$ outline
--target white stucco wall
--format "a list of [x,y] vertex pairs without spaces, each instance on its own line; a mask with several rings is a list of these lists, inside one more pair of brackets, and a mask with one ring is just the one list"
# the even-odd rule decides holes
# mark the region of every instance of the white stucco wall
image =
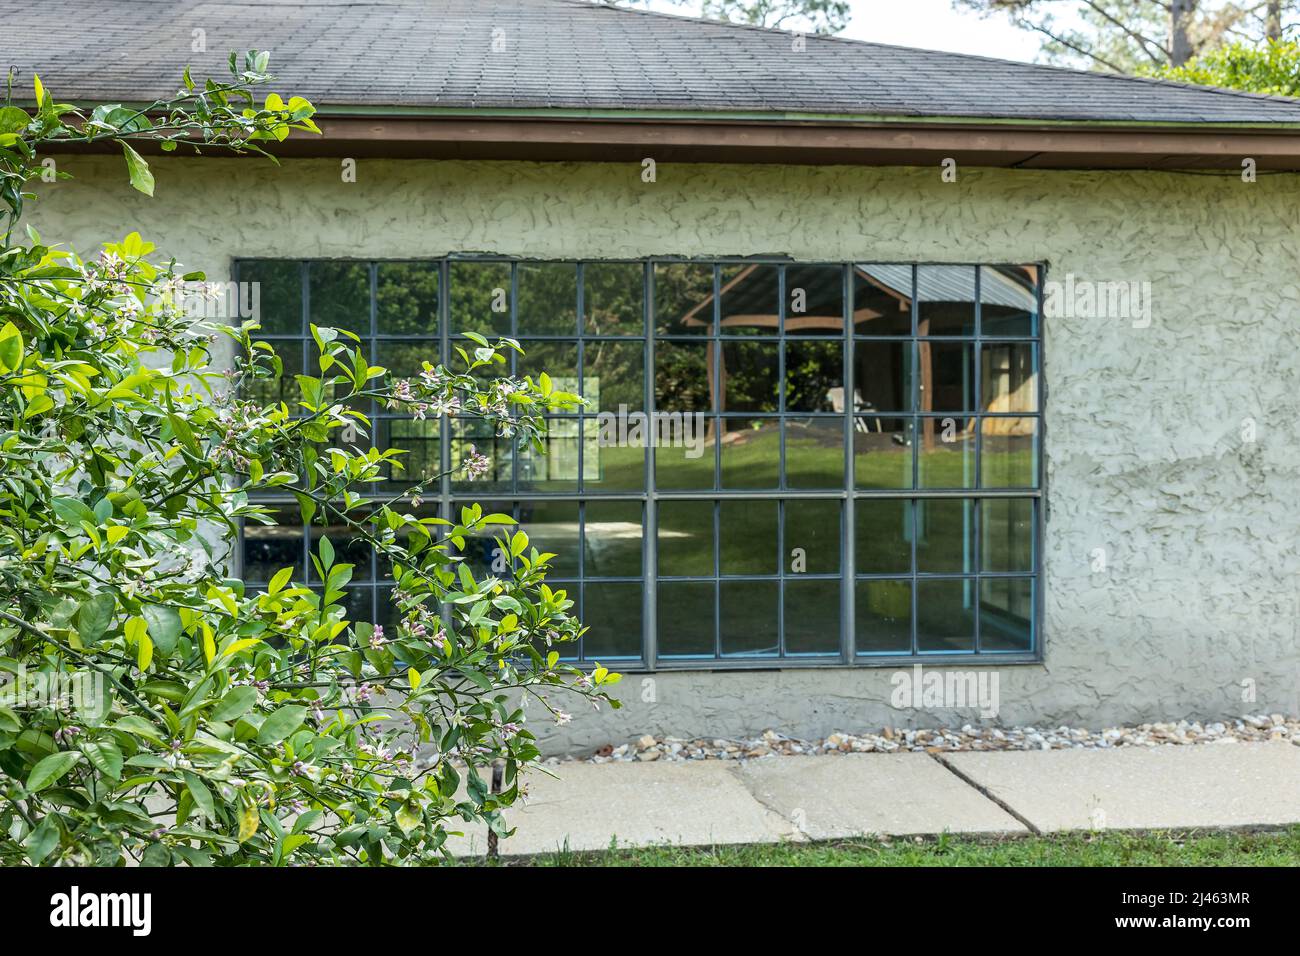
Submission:
[[[77,178],[43,186],[30,216],[47,240],[66,240],[84,252],[133,228],[190,267],[225,279],[233,256],[411,257],[475,251],[546,257],[781,254],[809,260],[1048,261],[1051,278],[1150,281],[1154,307],[1150,328],[1114,320],[1047,318],[1045,329],[1047,491],[1045,663],[1000,668],[1001,722],[1101,726],[1112,722],[1300,710],[1300,202],[1300,176],[1263,176],[1258,183],[1196,175],[969,170],[947,185],[935,170],[660,165],[656,184],[642,183],[639,166],[361,160],[356,183],[341,182],[339,162],[172,158],[156,163],[157,199],[132,193],[118,158],[67,157],[59,164]],[[626,708],[613,714],[579,713],[572,724],[545,737],[551,749],[588,746],[646,731],[691,736],[740,734],[774,727],[800,735],[972,719],[972,713],[894,711],[889,705],[891,671],[866,668],[751,672],[632,675],[622,684]],[[1095,548],[1107,549],[1106,571],[1092,570]],[[1242,442],[1245,419],[1256,422],[1256,441]],[[1242,680],[1254,681],[1255,702],[1242,701]]]

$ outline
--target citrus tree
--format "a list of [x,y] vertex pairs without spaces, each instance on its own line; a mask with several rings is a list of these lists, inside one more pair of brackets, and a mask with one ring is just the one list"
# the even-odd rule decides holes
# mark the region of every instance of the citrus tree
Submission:
[[[566,594],[544,583],[548,560],[507,517],[467,506],[457,515],[418,517],[397,498],[375,502],[359,491],[400,466],[400,451],[371,448],[368,419],[355,408],[372,400],[422,417],[477,416],[520,441],[538,442],[545,412],[575,405],[544,376],[515,381],[500,372],[515,341],[470,336],[455,369],[429,363],[406,379],[369,363],[351,332],[313,327],[319,366],[296,378],[303,399],[295,404],[253,402],[256,382],[281,375],[283,365],[249,320],[238,327],[197,318],[189,304],[206,283],[133,232],[84,258],[19,224],[45,149],[71,146],[120,145],[131,185],[151,195],[155,182],[141,148],[262,151],[294,130],[316,132],[309,101],[252,92],[269,81],[265,52],[230,58],[230,79],[194,84],[187,70],[176,98],[137,108],[107,104],[87,112],[58,102],[35,80],[35,107],[0,106],[0,198],[5,216],[0,268],[0,864],[413,864],[445,857],[447,836],[477,822],[503,834],[501,811],[520,795],[519,771],[540,755],[523,716],[528,699],[563,722],[549,693],[567,689],[600,706],[617,676],[599,667],[587,673],[561,663],[563,644],[581,633]],[[258,493],[293,493],[305,519],[343,528],[391,562],[399,624],[388,629],[347,619],[341,603],[353,569],[324,533],[312,558],[319,587],[308,588],[286,567],[258,594],[228,575],[239,523],[275,521]],[[467,538],[496,532],[510,570],[477,580],[458,553]],[[455,467],[472,477],[487,464],[475,454]],[[489,763],[502,767],[500,793],[485,782]]]

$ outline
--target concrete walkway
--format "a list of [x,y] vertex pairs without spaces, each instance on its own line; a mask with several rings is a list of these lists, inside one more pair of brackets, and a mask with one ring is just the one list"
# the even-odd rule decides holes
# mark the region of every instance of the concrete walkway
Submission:
[[[506,813],[517,833],[499,845],[503,856],[608,849],[613,846],[742,844],[833,839],[867,835],[1024,834],[1071,830],[1158,829],[1266,826],[1300,823],[1300,746],[1282,742],[1029,752],[854,754],[730,761],[571,763],[552,768],[555,778],[537,772],[530,779],[528,801]],[[486,835],[481,829],[452,840],[454,853],[479,856],[486,848]]]

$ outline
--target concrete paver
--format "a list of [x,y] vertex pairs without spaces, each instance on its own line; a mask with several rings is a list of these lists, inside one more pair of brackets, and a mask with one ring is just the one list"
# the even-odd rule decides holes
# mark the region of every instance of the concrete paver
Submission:
[[962,753],[944,754],[944,759],[1041,830],[1100,829],[1153,829],[1274,825],[1300,822],[1300,750],[1284,742],[1032,752]]

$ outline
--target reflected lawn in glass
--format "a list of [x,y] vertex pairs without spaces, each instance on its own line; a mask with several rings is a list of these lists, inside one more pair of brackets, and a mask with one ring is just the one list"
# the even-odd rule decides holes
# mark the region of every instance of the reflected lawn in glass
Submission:
[[778,569],[778,506],[776,501],[745,501],[723,500],[720,504],[720,562],[722,575],[775,575]]
[[974,506],[970,499],[930,499],[915,502],[917,537],[916,556],[917,570],[922,573],[973,572],[974,522]]
[[844,420],[840,418],[787,419],[784,424],[786,443],[786,484],[788,488],[826,490],[843,488],[845,482]]
[[855,460],[854,464],[856,488],[866,490],[898,490],[911,488],[913,483],[913,427],[911,419],[863,417],[855,420],[855,430],[853,435]]
[[658,624],[658,652],[661,657],[713,656],[715,652],[715,617],[716,585],[712,582],[660,582],[658,586],[657,620]]
[[954,579],[950,580],[918,580],[917,585],[917,627],[918,649],[923,652],[929,651],[970,652],[974,651],[974,603],[975,579]]
[[588,501],[585,507],[584,572],[587,577],[639,577],[642,572],[644,525],[643,504],[638,501]]
[[1037,419],[1023,418],[991,418],[982,420],[981,483],[983,488],[1032,488],[1037,486],[1038,467],[1036,445]]
[[859,654],[880,653],[909,654],[911,650],[912,584],[910,580],[882,580],[856,581],[856,606],[855,615],[856,649]]
[[785,648],[787,655],[834,655],[840,652],[840,592],[841,584],[840,580],[800,580],[787,578],[784,587],[784,600]]
[[779,591],[775,582],[723,581],[720,585],[721,652],[723,656],[748,656],[755,655],[776,656],[779,652]]
[[518,528],[529,536],[529,554],[534,547],[540,552],[554,554],[549,563],[548,578],[576,578],[579,572],[580,536],[578,503],[574,501],[538,501],[521,501],[518,506]]
[[738,419],[728,418],[720,421],[720,427],[725,430],[721,452],[721,487],[728,490],[747,489],[777,489],[780,481],[780,424],[777,418]]
[[973,435],[969,433],[967,419],[956,417],[942,418],[923,418],[919,420],[920,448],[918,467],[918,487],[925,489],[944,489],[973,488],[975,484],[975,443]]
[[980,503],[981,570],[995,572],[1029,572],[1033,570],[1033,519],[1034,503],[1032,499],[984,499]]
[[912,569],[913,510],[912,501],[895,499],[860,499],[855,503],[856,543],[856,571],[860,574],[909,574]]
[[787,573],[838,573],[841,567],[840,536],[841,501],[835,500],[791,499],[785,503],[783,558]]
[[675,501],[661,500],[658,505],[658,573],[662,577],[710,576],[714,574],[714,506],[712,501]]
[[1034,599],[1032,578],[990,578],[981,580],[980,609],[980,648],[985,651],[1030,651],[1033,647],[1033,634],[1032,627]]
[[541,450],[536,449],[531,442],[516,444],[515,449],[519,462],[517,481],[519,491],[574,492],[578,489],[579,467],[579,425],[577,417],[553,417],[545,420],[546,432],[541,439]]
[[589,660],[641,657],[643,587],[638,583],[605,582],[585,584],[582,589],[583,599],[582,605],[583,623],[588,629],[582,639],[584,657]]

